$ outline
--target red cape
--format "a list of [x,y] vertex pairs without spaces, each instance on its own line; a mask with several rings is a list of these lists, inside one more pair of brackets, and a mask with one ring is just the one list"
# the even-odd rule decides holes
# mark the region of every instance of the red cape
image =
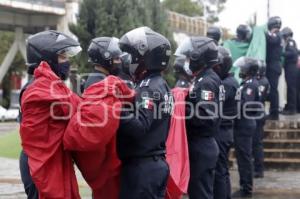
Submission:
[[178,88],[174,88],[172,91],[175,101],[174,111],[171,120],[170,128],[169,133],[166,144],[166,148],[167,152],[166,156],[170,169],[170,174],[167,187],[166,199],[180,199],[184,193],[187,193],[188,183],[189,183],[190,171],[189,158],[188,149],[188,145],[186,133],[185,116],[185,99],[188,93],[188,89]]
[[72,150],[74,159],[83,176],[93,191],[93,195],[94,199],[103,199],[107,198],[112,199],[118,199],[119,182],[120,162],[117,156],[116,147],[116,133],[119,126],[119,120],[122,104],[125,101],[132,101],[134,96],[134,92],[128,88],[125,82],[114,76],[109,76],[102,81],[92,85],[83,93],[83,103],[78,108],[78,112],[74,115],[70,121],[64,136],[64,146],[66,150]]
[[73,114],[76,108],[80,98],[74,94],[65,85],[52,71],[49,65],[45,62],[41,62],[40,66],[36,69],[34,74],[35,80],[24,92],[21,101],[22,121],[20,127],[20,134],[23,149],[28,156],[29,167],[32,178],[39,192],[39,199],[80,199],[76,178],[70,153],[63,150],[63,144],[62,140],[64,132],[69,120],[69,116]]

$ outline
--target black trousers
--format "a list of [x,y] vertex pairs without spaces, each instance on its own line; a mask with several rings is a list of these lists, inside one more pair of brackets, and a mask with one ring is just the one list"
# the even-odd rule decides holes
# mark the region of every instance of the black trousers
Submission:
[[27,196],[28,199],[38,199],[38,191],[31,177],[28,162],[28,156],[22,151],[20,155],[19,164],[20,162],[20,167],[21,179],[24,185],[25,192]]
[[287,100],[286,109],[292,111],[296,111],[297,107],[297,68],[296,63],[286,63],[284,66],[285,74],[285,78],[287,86]]
[[144,158],[127,161],[122,161],[120,192],[120,199],[164,199],[165,197],[167,182],[169,174],[169,168],[164,158],[160,157],[155,158]]
[[204,137],[202,138],[189,138],[189,142],[190,174],[190,180],[188,189],[189,199],[214,199],[213,191],[215,172],[216,165],[219,153],[219,149],[214,137]]
[[264,172],[264,156],[263,139],[265,119],[264,118],[262,119],[256,120],[256,130],[254,131],[253,142],[253,149],[254,167],[254,172],[259,174],[263,174]]
[[216,140],[220,151],[218,159],[216,166],[215,174],[214,189],[214,199],[231,199],[231,185],[229,169],[229,153],[233,143],[233,128],[220,128],[217,137],[216,135]]
[[296,85],[297,95],[297,110],[299,114],[300,112],[300,68],[297,68],[297,85],[296,83],[297,87]]
[[238,167],[238,170],[240,178],[240,190],[245,193],[252,193],[253,187],[253,160],[252,156],[253,136],[255,129],[256,131],[256,126],[252,126],[254,127],[248,127],[242,128],[244,127],[235,128],[234,131],[234,137],[235,149]]
[[275,68],[280,68],[280,63],[270,63],[267,68],[266,75],[267,79],[268,78],[270,85],[270,92],[269,96],[270,106],[270,115],[278,117],[279,113],[279,97],[278,88],[279,78],[281,73],[275,70],[271,69],[269,69],[270,65]]

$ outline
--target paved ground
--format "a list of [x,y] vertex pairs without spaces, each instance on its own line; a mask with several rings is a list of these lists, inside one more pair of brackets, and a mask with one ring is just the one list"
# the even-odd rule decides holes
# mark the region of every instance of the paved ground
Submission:
[[[270,171],[266,173],[266,177],[263,179],[255,180],[255,193],[254,199],[295,199],[300,198],[300,172],[282,172]],[[0,158],[0,199],[24,199],[23,188],[21,184],[19,173],[18,161],[10,159]],[[86,199],[90,198],[90,195],[87,186],[84,182],[80,176],[79,178],[79,182],[82,192]],[[236,170],[233,170],[232,173],[233,188],[235,191],[238,187],[238,176]]]
[[[300,198],[300,171],[290,172],[285,172],[267,171],[264,179],[255,180],[255,193],[253,199],[296,199]],[[23,187],[21,183],[19,172],[18,160],[15,160],[3,158],[0,157],[0,199],[24,199],[26,198],[23,191]],[[14,123],[0,123],[0,140],[2,135],[3,135],[13,131],[18,128],[18,124]],[[78,174],[79,183],[81,192],[85,199],[90,199],[90,193],[89,189],[80,175]],[[232,170],[232,184],[233,190],[238,190],[238,176],[236,170]]]
[[19,128],[19,124],[15,122],[0,122],[0,136],[14,131],[15,130]]

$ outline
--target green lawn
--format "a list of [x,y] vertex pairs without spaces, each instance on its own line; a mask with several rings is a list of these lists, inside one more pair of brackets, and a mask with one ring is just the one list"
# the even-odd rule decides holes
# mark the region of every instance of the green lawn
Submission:
[[20,139],[18,131],[16,131],[11,133],[10,133],[3,136],[0,136],[0,157],[5,157],[9,158],[18,159],[21,151]]

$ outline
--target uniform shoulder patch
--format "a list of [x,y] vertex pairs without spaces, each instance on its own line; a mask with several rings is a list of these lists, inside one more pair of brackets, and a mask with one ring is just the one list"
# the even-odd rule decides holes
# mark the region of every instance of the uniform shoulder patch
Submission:
[[143,108],[151,110],[154,108],[154,102],[152,98],[146,97],[142,97],[142,101],[141,104],[142,108]]
[[291,42],[290,40],[289,45],[293,47],[294,46],[294,42],[292,40]]
[[202,90],[201,93],[201,99],[207,101],[211,101],[215,99],[215,93],[211,91],[207,90]]

